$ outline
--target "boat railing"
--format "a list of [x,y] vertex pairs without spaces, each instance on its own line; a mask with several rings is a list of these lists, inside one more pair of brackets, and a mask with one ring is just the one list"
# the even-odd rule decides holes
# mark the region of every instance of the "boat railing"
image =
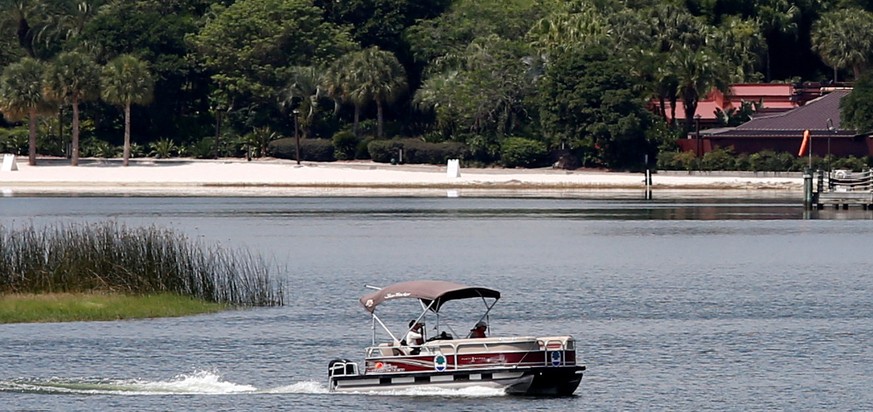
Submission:
[[[463,355],[470,355],[519,352],[536,352],[541,351],[550,354],[554,352],[575,351],[575,340],[570,336],[554,336],[552,337],[513,337],[440,340],[432,341],[420,346],[397,346],[390,343],[382,343],[377,346],[366,348],[366,355],[368,359],[430,355],[442,354],[453,359],[447,367],[455,370],[459,369],[458,358]],[[547,356],[544,360],[545,364],[549,364],[554,361]],[[524,362],[524,357],[518,363]],[[412,351],[418,349],[417,353]],[[514,365],[508,364],[511,368]]]

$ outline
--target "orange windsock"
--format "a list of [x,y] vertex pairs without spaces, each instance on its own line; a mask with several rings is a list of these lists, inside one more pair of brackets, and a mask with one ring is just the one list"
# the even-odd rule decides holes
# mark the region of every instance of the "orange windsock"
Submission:
[[798,156],[802,156],[806,153],[809,146],[810,140],[810,132],[807,128],[807,130],[804,130],[802,143],[800,149],[798,153]]

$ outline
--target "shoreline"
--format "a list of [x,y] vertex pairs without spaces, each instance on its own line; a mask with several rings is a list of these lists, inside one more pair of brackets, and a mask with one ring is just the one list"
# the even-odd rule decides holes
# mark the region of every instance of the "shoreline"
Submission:
[[[167,196],[445,196],[516,196],[575,197],[638,194],[646,190],[643,173],[613,172],[594,170],[461,168],[458,176],[449,176],[446,165],[396,165],[376,163],[371,161],[307,162],[297,165],[294,160],[260,159],[249,161],[242,159],[201,160],[197,159],[131,159],[130,166],[123,167],[120,159],[80,159],[80,166],[70,166],[67,159],[37,159],[37,166],[30,166],[20,156],[17,160],[18,171],[0,171],[0,192],[4,196],[72,195]],[[673,192],[716,197],[737,196],[737,192],[782,197],[802,195],[803,180],[800,173],[690,172],[660,171],[652,175],[652,190],[656,192]]]
[[135,295],[114,292],[93,291],[87,292],[0,293],[0,324],[76,322],[115,321],[158,318],[185,317],[218,312],[228,310],[229,306],[170,293],[159,293]]

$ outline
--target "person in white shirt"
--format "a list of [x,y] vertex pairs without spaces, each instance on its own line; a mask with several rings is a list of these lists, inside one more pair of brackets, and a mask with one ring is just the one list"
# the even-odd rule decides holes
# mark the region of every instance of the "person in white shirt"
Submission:
[[423,324],[415,321],[414,319],[409,322],[409,329],[404,340],[406,345],[407,346],[412,347],[410,353],[411,354],[418,354],[421,349],[417,347],[424,343],[424,339],[422,334],[422,330]]

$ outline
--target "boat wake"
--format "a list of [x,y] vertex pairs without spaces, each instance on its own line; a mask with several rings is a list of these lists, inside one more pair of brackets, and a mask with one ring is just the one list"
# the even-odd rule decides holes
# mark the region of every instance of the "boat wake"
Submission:
[[199,371],[191,374],[180,374],[167,381],[148,381],[136,379],[120,380],[93,378],[68,379],[55,377],[47,379],[21,379],[6,381],[0,381],[0,392],[50,393],[93,394],[125,394],[129,395],[178,394],[228,394],[257,392],[257,388],[248,385],[244,385],[223,381],[218,373],[207,371]]
[[[328,390],[324,382],[304,381],[273,388],[260,389],[250,385],[240,384],[225,381],[219,374],[213,371],[198,371],[190,374],[181,374],[165,381],[150,381],[135,379],[69,378],[27,379],[0,380],[0,392],[47,394],[106,394],[129,395],[186,395],[271,394],[329,394]],[[380,396],[452,396],[465,397],[496,396],[503,395],[502,391],[489,388],[480,388],[472,387],[460,389],[413,389],[379,393]]]

